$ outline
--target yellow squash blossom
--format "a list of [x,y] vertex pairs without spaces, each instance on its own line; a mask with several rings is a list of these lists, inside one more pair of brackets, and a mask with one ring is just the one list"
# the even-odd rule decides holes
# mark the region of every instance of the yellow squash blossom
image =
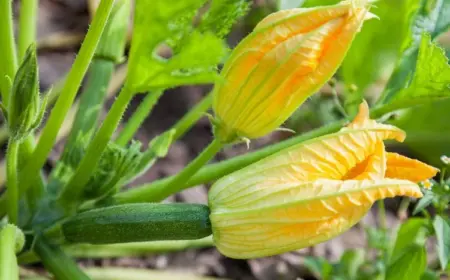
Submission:
[[235,48],[222,71],[222,80],[217,83],[214,92],[213,109],[217,118],[215,122],[215,135],[225,142],[231,142],[240,138],[255,138],[265,135],[278,127],[310,96],[317,91],[329,80],[339,67],[355,36],[365,20],[374,17],[368,12],[369,7],[368,1],[352,0],[342,2],[336,5],[313,8],[303,8],[279,11],[268,16],[257,25],[252,33]]
[[418,183],[434,176],[438,170],[421,162],[393,153],[386,152],[383,141],[387,139],[404,140],[405,132],[393,126],[381,124],[369,119],[368,105],[364,102],[360,107],[360,111],[354,121],[336,133],[310,140],[284,150],[221,179],[214,184],[209,193],[210,216],[215,244],[224,255],[235,258],[252,258],[273,255],[313,245],[331,238],[345,231],[358,222],[367,212],[376,200],[397,196],[422,197]]

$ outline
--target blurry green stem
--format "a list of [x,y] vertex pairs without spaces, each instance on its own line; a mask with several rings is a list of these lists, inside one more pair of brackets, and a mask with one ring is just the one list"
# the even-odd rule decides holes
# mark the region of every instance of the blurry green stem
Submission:
[[133,114],[131,118],[127,121],[125,126],[116,140],[116,144],[124,146],[131,140],[148,115],[151,113],[152,109],[155,105],[163,93],[163,91],[156,91],[154,92],[147,93],[144,99]]
[[78,110],[65,146],[63,154],[63,160],[74,146],[80,134],[83,136],[83,141],[89,142],[97,124],[99,114],[105,98],[107,88],[113,73],[115,64],[113,61],[100,58],[93,58],[89,72],[89,80],[80,98]]
[[20,62],[23,58],[27,49],[36,39],[37,20],[37,16],[38,0],[21,0],[20,10],[19,33],[19,40],[18,44],[19,48],[19,60]]
[[63,122],[65,117],[71,106],[92,58],[114,2],[114,0],[102,0],[84,41],[75,61],[68,75],[62,92],[53,108],[34,152],[32,156],[33,160],[27,162],[23,173],[28,175],[23,177],[19,187],[21,193],[25,192],[33,182],[38,177],[39,171],[44,164],[53,146],[60,128]]
[[17,59],[13,28],[12,4],[12,0],[0,0],[0,36],[1,40],[0,47],[0,88],[2,96],[2,101],[6,108],[8,106],[9,98],[8,82],[4,76],[8,76],[12,82],[13,81],[17,68]]
[[196,123],[212,105],[213,94],[211,92],[206,96],[175,124],[172,128],[176,130],[175,134],[173,139],[176,140],[180,138],[185,134],[187,130],[192,127],[192,125]]
[[13,224],[17,224],[18,218],[18,204],[19,200],[18,185],[18,178],[17,174],[18,168],[18,162],[19,142],[15,141],[16,140],[11,139],[8,145],[7,154],[6,153],[7,161],[7,175],[8,201],[7,199],[8,207],[8,218],[9,222]]
[[46,269],[50,271],[55,277],[55,279],[62,280],[89,280],[90,278],[78,267],[76,263],[63,252],[59,247],[49,244],[45,237],[39,236],[35,243],[34,249],[36,253],[40,258]]
[[15,254],[16,234],[16,229],[12,226],[7,225],[0,230],[0,280],[19,280],[19,275],[17,262]]
[[75,173],[69,182],[64,188],[61,197],[64,206],[68,207],[67,210],[72,211],[71,207],[78,203],[84,187],[90,178],[103,152],[119,124],[123,114],[125,111],[134,94],[125,86],[124,86],[118,96],[107,115],[102,125],[89,145],[86,152],[79,165]]
[[[210,247],[214,245],[211,236],[200,239],[194,240],[166,241],[140,242],[102,245],[78,244],[66,246],[62,247],[65,252],[72,257],[89,258],[108,258],[138,256],[143,256],[153,254],[187,250],[188,249]],[[30,264],[40,261],[33,252],[28,252],[20,255],[18,259],[20,264]]]
[[387,230],[387,223],[385,205],[384,200],[378,200],[377,205],[378,203],[378,210],[379,226],[383,231]]

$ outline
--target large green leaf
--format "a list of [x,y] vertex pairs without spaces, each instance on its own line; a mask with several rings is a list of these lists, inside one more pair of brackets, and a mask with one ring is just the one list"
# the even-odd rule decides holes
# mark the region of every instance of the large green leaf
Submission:
[[392,95],[388,103],[390,107],[395,109],[406,108],[413,106],[420,105],[440,99],[450,98],[450,65],[443,49],[442,49],[432,42],[430,35],[425,33],[422,37],[415,72],[408,86],[400,90],[394,95]]
[[426,268],[426,251],[424,247],[416,245],[408,248],[404,253],[404,254],[388,267],[386,274],[386,280],[419,280]]
[[414,246],[418,244],[422,245],[428,232],[427,225],[427,220],[420,218],[412,218],[402,224],[398,231],[395,243],[394,248],[391,255],[391,263],[395,262],[405,254],[409,250],[411,246]]
[[431,33],[432,40],[441,34],[450,27],[450,0],[407,0],[409,9],[404,16],[407,23],[407,29],[408,35],[403,40],[402,55],[392,75],[389,80],[385,90],[382,96],[379,100],[379,103],[387,103],[400,91],[407,86],[415,71],[418,53],[418,49],[421,44],[421,39],[424,32]]
[[[193,24],[197,11],[205,4],[205,0],[194,0],[174,1],[158,0],[152,1],[138,0],[136,2],[133,38],[129,61],[129,71],[127,76],[126,85],[131,91],[140,92],[163,88],[168,88],[186,84],[210,83],[214,81],[217,76],[216,65],[222,61],[226,52],[226,46],[221,38],[212,31],[196,29]],[[166,55],[160,55],[160,50],[166,50]]]
[[433,222],[433,225],[435,232],[437,240],[437,250],[442,270],[445,270],[449,262],[450,252],[450,226],[448,222],[444,218],[440,216],[436,216]]

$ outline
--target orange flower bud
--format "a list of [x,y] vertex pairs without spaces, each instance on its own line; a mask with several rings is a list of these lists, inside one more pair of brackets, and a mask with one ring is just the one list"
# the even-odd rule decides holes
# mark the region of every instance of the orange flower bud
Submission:
[[235,258],[252,258],[273,255],[314,245],[339,235],[358,222],[367,212],[376,200],[397,196],[421,197],[422,193],[416,182],[433,177],[438,170],[421,162],[385,151],[383,140],[392,139],[403,141],[406,135],[403,131],[393,126],[381,124],[369,119],[367,103],[360,105],[360,112],[353,122],[339,132],[314,139],[286,149],[218,180],[212,187],[209,193],[210,216],[215,244],[224,255]]
[[310,96],[321,88],[334,74],[343,60],[356,34],[365,20],[374,17],[368,12],[369,6],[366,2],[358,4],[354,0],[342,2],[336,5],[305,9],[284,10],[270,15],[261,21],[250,35],[245,38],[233,51],[222,71],[223,80],[218,82],[215,87],[213,108],[216,115],[215,128],[216,136],[225,142],[231,142],[240,138],[255,138],[265,135],[278,127]]

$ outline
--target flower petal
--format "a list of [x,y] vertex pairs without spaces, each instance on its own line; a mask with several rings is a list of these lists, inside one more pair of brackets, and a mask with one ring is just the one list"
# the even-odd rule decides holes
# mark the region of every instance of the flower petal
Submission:
[[360,220],[376,200],[399,195],[422,197],[419,186],[409,181],[386,179],[384,180],[350,180],[346,181],[332,180],[319,180],[294,186],[275,185],[270,189],[243,194],[235,194],[220,201],[209,202],[212,207],[211,218],[216,245],[223,254],[237,258],[245,258],[266,256],[280,253],[312,245],[328,239],[343,232]]
[[[404,132],[392,126],[387,126],[382,128],[362,129],[350,129],[307,141],[286,149],[231,174],[217,181],[210,190],[209,195],[213,200],[220,200],[222,196],[229,197],[232,193],[241,194],[254,191],[252,187],[258,190],[265,189],[271,189],[275,185],[297,185],[301,183],[318,179],[342,179],[354,167],[382,148],[378,145],[382,140],[399,138]],[[372,171],[383,172],[384,167],[373,165],[368,172],[372,174],[369,178],[375,178]],[[374,158],[372,164],[378,160]]]
[[417,160],[411,159],[396,153],[387,153],[387,164],[386,177],[389,178],[402,179],[409,180],[413,182],[419,182],[424,181],[431,178],[435,176],[439,170],[431,166],[421,162]]

